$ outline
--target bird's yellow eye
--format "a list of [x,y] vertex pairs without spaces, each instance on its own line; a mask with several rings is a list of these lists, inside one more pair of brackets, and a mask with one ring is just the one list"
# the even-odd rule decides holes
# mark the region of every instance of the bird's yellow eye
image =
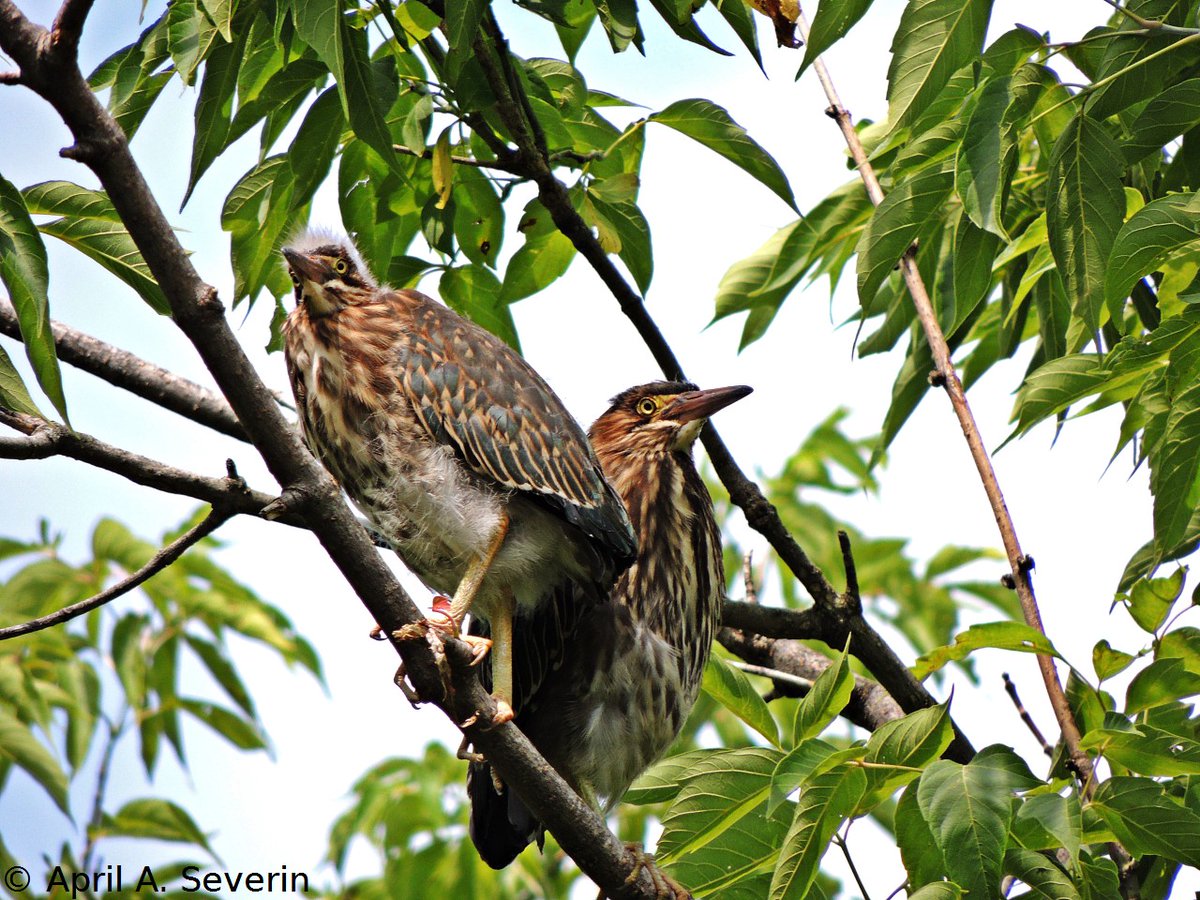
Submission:
[[650,416],[657,410],[657,405],[653,399],[649,398],[643,398],[637,405],[637,410],[641,415]]
[[338,258],[334,260],[333,267],[335,272],[340,275],[345,274],[348,270],[348,263],[343,259]]

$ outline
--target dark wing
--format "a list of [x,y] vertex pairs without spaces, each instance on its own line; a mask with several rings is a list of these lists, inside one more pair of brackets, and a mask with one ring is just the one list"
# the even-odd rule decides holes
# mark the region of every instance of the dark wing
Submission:
[[436,442],[451,445],[473,472],[506,488],[531,494],[605,546],[622,567],[633,560],[637,545],[624,506],[606,479],[584,433],[549,386],[523,358],[500,339],[418,292],[405,291],[392,295],[409,309],[414,324],[400,352],[399,380],[421,423]]

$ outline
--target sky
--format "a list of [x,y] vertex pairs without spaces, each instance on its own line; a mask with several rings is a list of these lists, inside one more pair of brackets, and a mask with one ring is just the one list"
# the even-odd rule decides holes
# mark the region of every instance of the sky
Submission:
[[[152,789],[141,783],[135,745],[117,760],[113,789],[117,802],[151,792],[174,797],[214,833],[213,844],[229,870],[290,868],[319,873],[329,825],[346,806],[348,789],[361,772],[390,755],[415,755],[432,738],[456,746],[458,733],[434,710],[413,711],[390,683],[396,655],[366,638],[372,622],[310,535],[243,517],[222,528],[219,562],[286,613],[316,645],[325,666],[327,689],[242,641],[233,649],[274,743],[274,755],[237,753],[195,726],[186,731],[191,767],[185,774],[165,756]],[[851,279],[832,301],[823,282],[791,295],[764,340],[738,355],[740,319],[709,324],[716,287],[729,264],[748,255],[796,215],[764,186],[679,134],[658,126],[648,131],[640,204],[653,228],[656,274],[646,302],[692,379],[704,387],[746,383],[756,391],[714,419],[746,472],[773,473],[809,431],[840,406],[853,411],[842,427],[854,437],[879,430],[901,358],[897,353],[855,359],[853,328],[837,328],[857,307]],[[1055,443],[1048,425],[1005,447],[993,461],[1024,548],[1038,560],[1035,582],[1048,635],[1075,665],[1090,674],[1091,646],[1103,636],[1130,653],[1143,644],[1124,610],[1109,611],[1113,591],[1127,557],[1150,536],[1150,498],[1144,471],[1130,476],[1127,457],[1106,470],[1120,423],[1112,411],[1070,422]],[[679,99],[701,95],[725,107],[784,167],[803,210],[850,177],[843,144],[814,76],[793,81],[800,54],[774,48],[768,23],[759,29],[769,78],[742,52],[728,59],[677,41],[646,13],[647,55],[614,56],[599,31],[585,45],[579,63],[590,85],[658,110]],[[919,561],[948,543],[1001,548],[996,527],[948,401],[933,394],[922,403],[892,447],[877,495],[829,498],[831,511],[872,536],[904,536]],[[618,390],[660,376],[647,351],[590,269],[578,259],[563,279],[513,309],[526,355],[584,424],[595,418]],[[67,460],[0,461],[0,536],[32,537],[42,514],[65,536],[64,556],[83,560],[96,519],[113,513],[151,540],[194,510],[192,501],[150,492]],[[232,297],[227,235],[218,228],[223,196],[255,159],[257,133],[215,162],[186,209],[179,211],[187,178],[194,90],[173,82],[132,143],[133,151],[202,276]],[[189,470],[220,476],[227,456],[258,490],[277,490],[250,446],[219,437],[64,366],[67,397],[76,429]],[[195,352],[173,325],[75,251],[49,240],[53,316],[201,383],[211,384]],[[1055,730],[1032,656],[979,654],[980,688],[953,674],[939,693],[957,687],[954,716],[978,748],[997,741],[1014,746],[1036,768],[1042,758],[1002,692],[1000,672],[1011,672],[1032,715],[1049,734]],[[20,187],[58,177],[96,186],[87,170],[56,155],[70,137],[48,107],[23,88],[0,87],[0,173]],[[878,0],[865,21],[826,57],[844,103],[856,117],[884,117],[888,47],[902,3]],[[15,778],[0,799],[0,827],[18,860],[54,853],[68,825],[34,787]],[[1067,4],[997,0],[992,17],[993,37],[1022,21],[1061,40],[1079,36],[1108,13],[1100,0]],[[969,394],[987,446],[996,448],[1008,434],[1012,394],[1028,359],[1002,363]],[[134,38],[138,3],[97,0],[81,48],[87,69]],[[287,393],[282,357],[263,353],[270,310],[267,302],[228,315],[267,385]],[[515,51],[524,56],[562,56],[550,28],[502,1],[496,7]],[[873,861],[865,873],[872,896],[886,896],[903,878],[894,854],[859,827],[850,837]],[[336,196],[327,184],[315,203],[314,223],[338,228]],[[738,45],[711,9],[701,19],[713,38],[734,50]],[[50,22],[55,3],[20,3],[35,21]],[[114,841],[108,858],[138,862],[140,849]],[[1188,897],[1200,884],[1195,872],[1180,876],[1174,895]],[[765,557],[765,542],[737,524],[743,545]],[[977,567],[977,577],[998,579],[1005,569],[998,563]],[[395,563],[418,603],[428,594]],[[359,854],[351,868],[371,872],[372,860]],[[19,363],[20,347],[0,341]],[[847,878],[831,854],[829,870]],[[509,225],[508,251],[519,245]]]

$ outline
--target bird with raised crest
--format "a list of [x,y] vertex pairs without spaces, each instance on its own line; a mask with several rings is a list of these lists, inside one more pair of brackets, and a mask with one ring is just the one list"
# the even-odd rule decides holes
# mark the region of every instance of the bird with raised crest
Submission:
[[[617,578],[608,604],[597,604],[583,614],[574,636],[547,665],[554,677],[544,677],[547,666],[531,673],[518,668],[515,686],[516,724],[580,796],[603,814],[613,810],[631,783],[672,746],[695,702],[719,620],[725,584],[721,544],[710,495],[693,462],[691,449],[708,417],[751,392],[746,385],[702,390],[688,382],[654,382],[622,391],[588,432],[605,474],[623,499],[637,536],[638,554],[632,565]],[[472,802],[470,834],[482,858],[494,868],[504,867],[532,841],[541,839],[542,827],[515,793],[495,784],[486,761],[472,763],[467,783]],[[517,634],[517,659],[537,655],[523,651],[522,643],[556,632],[552,618],[535,614]],[[665,879],[664,897],[674,892]]]
[[[445,613],[426,622],[457,637],[467,612],[486,637],[469,635],[480,661],[492,649],[488,667],[500,721],[512,717],[514,664],[521,668],[523,684],[543,678],[549,660],[560,658],[580,619],[593,605],[606,603],[613,581],[633,560],[637,546],[624,506],[606,479],[583,431],[548,385],[518,353],[494,335],[416,290],[393,290],[377,283],[350,240],[311,230],[282,250],[295,290],[296,305],[283,327],[286,364],[305,442],[408,568],[434,591],[453,596]],[[525,621],[538,620],[537,640],[522,636]]]

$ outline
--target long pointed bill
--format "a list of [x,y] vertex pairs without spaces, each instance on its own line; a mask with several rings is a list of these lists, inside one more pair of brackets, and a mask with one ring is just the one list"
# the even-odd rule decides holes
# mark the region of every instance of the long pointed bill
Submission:
[[304,280],[315,283],[320,284],[326,272],[326,267],[320,262],[294,249],[285,247],[281,251],[289,266],[297,276]]
[[665,417],[684,423],[706,418],[751,393],[753,389],[745,385],[732,386],[686,392],[678,395],[670,404],[664,412]]

